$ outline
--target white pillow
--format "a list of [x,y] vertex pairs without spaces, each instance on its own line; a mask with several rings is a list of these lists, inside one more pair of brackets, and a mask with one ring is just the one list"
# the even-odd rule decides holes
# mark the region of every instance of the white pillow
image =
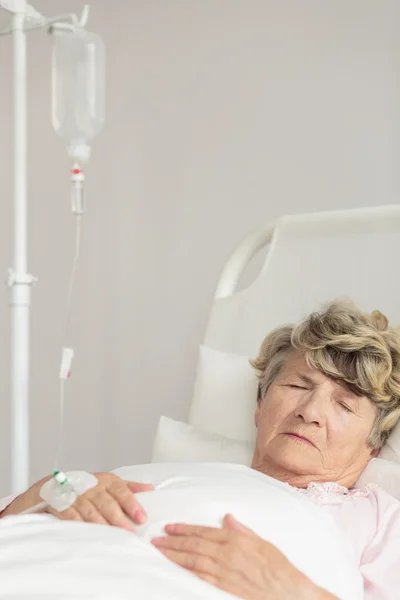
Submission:
[[355,487],[362,488],[370,483],[374,483],[378,485],[389,494],[400,500],[400,465],[399,463],[379,458],[371,459],[356,483]]
[[379,454],[379,458],[396,462],[400,462],[400,421],[399,421],[390,435],[388,440],[382,449]]
[[254,417],[257,399],[258,381],[254,369],[250,366],[248,357],[223,352],[201,345],[199,351],[198,365],[194,391],[194,395],[189,415],[189,423],[204,430],[209,431],[237,440],[255,441],[256,432]]
[[[182,422],[175,421],[167,417],[161,417],[159,423],[153,448],[152,463],[177,462],[222,462],[239,464],[250,466],[254,450],[254,443],[250,442],[233,440],[220,435],[207,432]],[[377,458],[371,460],[354,486],[363,489],[368,483],[375,483],[388,493],[400,500],[400,464],[392,461]]]
[[152,463],[179,462],[220,462],[240,464],[250,466],[254,450],[254,443],[234,440],[219,435],[201,430],[191,425],[165,417],[161,417],[159,423],[153,447]]
[[[254,441],[256,436],[256,429],[254,423],[254,415],[257,397],[258,381],[247,357],[235,354],[222,352],[202,345],[199,352],[198,366],[193,399],[189,415],[189,423],[206,431],[210,431],[232,439]],[[400,420],[379,454],[379,458],[400,463]]]

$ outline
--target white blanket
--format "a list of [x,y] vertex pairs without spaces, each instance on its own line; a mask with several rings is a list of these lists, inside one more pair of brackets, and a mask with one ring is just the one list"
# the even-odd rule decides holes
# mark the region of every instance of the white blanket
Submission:
[[330,516],[288,486],[242,466],[218,464],[184,464],[143,465],[116,470],[121,477],[137,481],[154,483],[158,490],[140,494],[140,501],[148,511],[149,521],[134,534],[109,527],[59,521],[47,516],[8,517],[0,521],[0,598],[37,599],[60,599],[85,598],[114,600],[131,599],[172,600],[201,599],[220,600],[233,597],[203,582],[166,559],[149,543],[149,539],[161,533],[166,522],[181,522],[220,526],[222,517],[228,512],[282,550],[293,564],[321,586],[343,600],[361,600],[363,596],[361,578],[351,552]]

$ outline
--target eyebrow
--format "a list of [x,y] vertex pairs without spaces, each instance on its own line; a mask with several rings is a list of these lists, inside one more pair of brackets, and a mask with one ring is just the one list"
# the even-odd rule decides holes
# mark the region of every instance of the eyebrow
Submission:
[[296,375],[300,380],[308,385],[314,385],[317,383],[310,377],[308,377],[308,376],[301,373],[297,373]]
[[344,393],[344,398],[345,396],[346,401],[352,402],[356,407],[360,407],[360,394],[358,394],[350,388],[348,384],[345,383],[347,382],[339,382],[339,384]]
[[294,378],[308,385],[316,385],[317,383],[312,377],[308,376],[307,375],[300,372],[294,372],[287,374],[284,378],[284,382]]

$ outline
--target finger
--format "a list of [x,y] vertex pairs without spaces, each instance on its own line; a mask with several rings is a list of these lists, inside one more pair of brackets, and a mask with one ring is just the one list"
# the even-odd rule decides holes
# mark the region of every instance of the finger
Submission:
[[221,573],[221,567],[211,558],[190,553],[183,552],[166,548],[164,548],[159,550],[164,556],[176,564],[184,568],[197,574],[202,573],[216,577]]
[[168,535],[189,536],[201,537],[201,538],[222,543],[233,539],[238,533],[228,528],[224,529],[183,524],[179,523],[169,524],[165,526],[165,530]]
[[135,497],[131,490],[124,481],[119,481],[117,482],[113,482],[108,489],[109,494],[116,500],[125,514],[137,524],[142,524],[146,521],[147,515],[144,509]]
[[90,500],[82,498],[79,504],[75,508],[79,513],[82,518],[82,520],[89,523],[105,525],[109,525],[108,521],[104,517],[99,511],[94,503]]
[[220,558],[221,552],[220,545],[217,543],[202,539],[198,537],[167,536],[168,537],[162,537],[154,538],[151,542],[155,547],[161,550],[174,550],[188,553],[192,553],[203,556],[207,556],[216,560]]
[[223,528],[229,529],[254,537],[259,537],[252,530],[241,523],[234,518],[232,514],[226,514],[223,520]]
[[216,576],[208,574],[209,573],[195,573],[199,578],[208,583],[216,587],[220,587],[220,581]]
[[155,489],[154,485],[149,483],[140,483],[127,481],[124,483],[126,483],[133,494],[138,493],[150,491],[154,491]]
[[103,490],[101,494],[91,496],[91,500],[103,517],[110,525],[131,531],[136,531],[131,520],[122,509],[118,502],[107,492]]

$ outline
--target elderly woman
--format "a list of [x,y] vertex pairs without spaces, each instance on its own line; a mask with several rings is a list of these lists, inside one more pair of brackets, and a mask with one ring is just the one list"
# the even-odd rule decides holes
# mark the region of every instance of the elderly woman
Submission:
[[[298,494],[318,504],[333,517],[351,546],[364,582],[364,598],[370,600],[395,600],[400,597],[400,503],[374,485],[362,490],[352,488],[371,458],[376,457],[400,417],[400,337],[380,312],[364,315],[350,303],[332,303],[322,312],[312,314],[298,326],[282,326],[267,336],[253,365],[259,375],[260,389],[255,416],[257,436],[252,468],[264,476],[289,484]],[[291,563],[282,552],[234,519],[226,514],[222,528],[176,524],[165,527],[166,536],[155,538],[153,543],[166,557],[213,585],[244,599],[327,600],[335,598],[311,581]],[[59,518],[114,525],[131,530],[148,517],[133,493],[151,489],[144,484],[128,483],[111,474],[99,474],[99,485],[79,498],[73,507],[61,514],[54,512]],[[41,481],[6,507],[1,516],[18,514],[38,502]]]

